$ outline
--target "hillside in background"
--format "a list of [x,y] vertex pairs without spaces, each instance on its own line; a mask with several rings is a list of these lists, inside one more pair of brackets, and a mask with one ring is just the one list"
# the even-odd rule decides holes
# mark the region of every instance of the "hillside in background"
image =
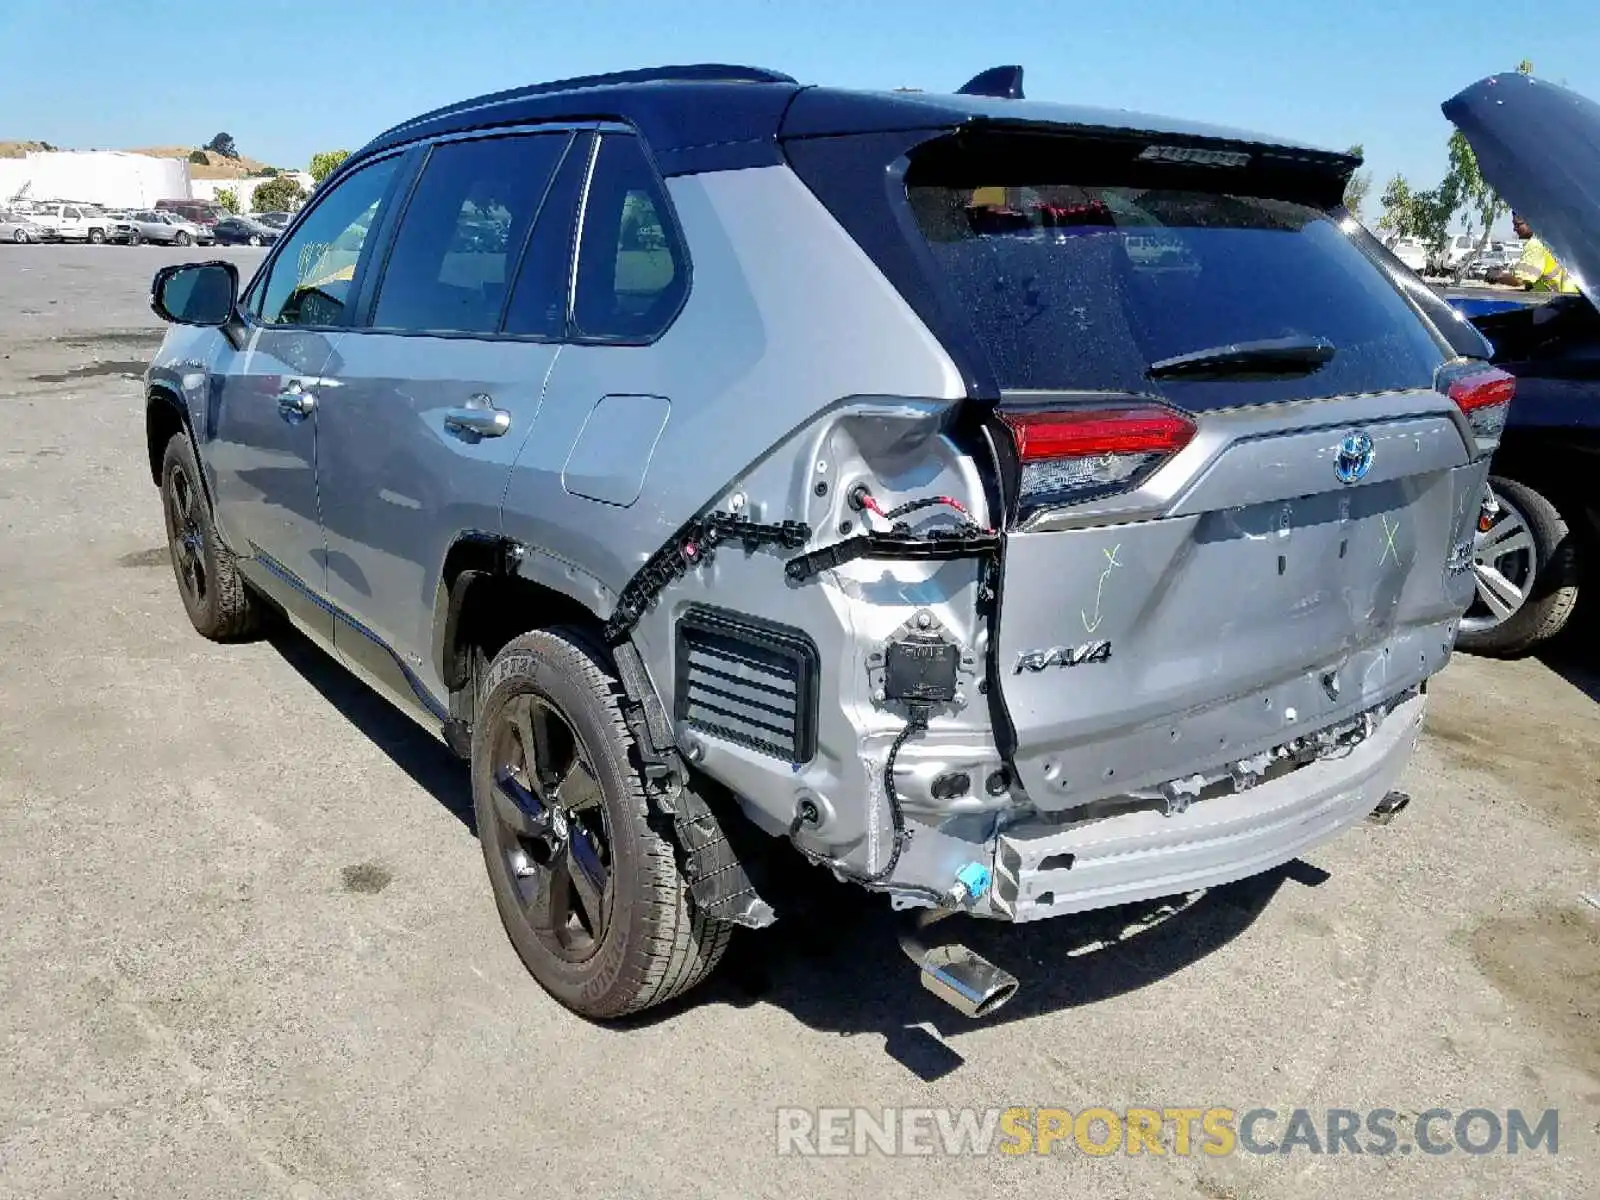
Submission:
[[[245,155],[231,159],[212,151],[201,150],[205,163],[190,161],[190,178],[206,180],[228,180],[260,175],[269,165]],[[0,158],[23,158],[27,153],[67,149],[39,141],[23,140],[0,140]],[[162,158],[174,158],[189,161],[196,151],[194,147],[171,146],[134,148],[127,152]]]
[[[230,159],[215,152],[201,150],[200,154],[206,159],[206,163],[190,162],[191,179],[221,180],[234,179],[257,175],[268,165],[245,155]],[[195,151],[192,147],[166,146],[134,149],[130,152],[156,157],[188,160]]]

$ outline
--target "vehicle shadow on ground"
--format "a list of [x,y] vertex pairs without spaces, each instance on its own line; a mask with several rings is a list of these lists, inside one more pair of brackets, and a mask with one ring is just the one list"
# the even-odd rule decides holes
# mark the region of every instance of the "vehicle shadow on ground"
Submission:
[[[759,934],[740,930],[720,972],[709,984],[676,1003],[644,1014],[629,1024],[634,1028],[672,1017],[679,1008],[718,1003],[734,1005],[768,1004],[784,1009],[809,1027],[843,1036],[872,1035],[883,1038],[883,1051],[925,1082],[957,1071],[965,1060],[947,1039],[978,1026],[923,988],[916,968],[901,952],[897,940],[900,918],[883,900],[838,883],[816,868],[801,868],[814,874],[811,910]],[[1315,887],[1328,877],[1322,870],[1298,860],[1271,872],[1203,893],[1019,925],[955,918],[927,930],[927,943],[962,942],[1020,979],[1020,989],[1010,1003],[981,1023],[990,1026],[1093,1004],[1144,988],[1197,963],[1247,930],[1287,880]]]
[[1537,655],[1541,662],[1596,702],[1600,702],[1600,628],[1590,617],[1583,628],[1571,628],[1561,637],[1539,651]]
[[[933,1081],[958,1069],[965,1061],[947,1039],[976,1026],[923,988],[914,964],[899,950],[899,917],[883,898],[842,883],[777,847],[766,878],[782,919],[768,931],[739,930],[718,974],[687,996],[609,1028],[640,1029],[703,1005],[774,1005],[812,1028],[845,1036],[870,1035],[882,1038],[884,1052],[922,1079]],[[1017,997],[982,1023],[999,1024],[1097,1003],[1138,990],[1195,964],[1247,930],[1286,881],[1316,887],[1328,877],[1318,868],[1298,860],[1270,872],[1211,891],[1020,925],[956,918],[934,926],[923,939],[930,945],[959,940],[1019,978]],[[301,677],[476,837],[469,773],[461,760],[300,633],[287,627],[273,632],[269,643]]]
[[464,762],[301,633],[286,625],[272,632],[268,640],[275,650],[313,688],[476,837],[476,829],[469,772]]

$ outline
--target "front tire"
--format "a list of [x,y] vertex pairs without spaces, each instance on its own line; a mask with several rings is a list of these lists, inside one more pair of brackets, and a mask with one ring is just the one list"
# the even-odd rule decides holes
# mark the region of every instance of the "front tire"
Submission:
[[27,233],[24,229],[18,228],[13,232],[13,241],[17,244],[25,244],[29,242],[29,237]]
[[171,438],[164,453],[162,472],[162,495],[171,559],[180,596],[192,625],[202,636],[215,641],[241,640],[255,633],[261,625],[261,602],[250,592],[238,570],[236,558],[220,540],[200,482],[201,476],[194,451],[187,435],[179,433]]
[[258,247],[262,245],[262,241],[259,235],[251,234],[247,239],[247,244],[252,247]]
[[1479,654],[1508,657],[1524,654],[1562,631],[1577,605],[1581,568],[1577,539],[1555,505],[1539,491],[1519,481],[1495,476],[1488,482],[1501,511],[1488,530],[1480,529],[1475,537],[1474,562],[1477,596],[1461,623],[1457,642],[1462,649]]
[[175,246],[182,247],[187,247],[191,241],[190,235],[185,231],[179,230],[174,237],[173,242]]
[[511,942],[533,977],[562,1005],[592,1020],[615,1018],[647,1008],[683,993],[709,975],[726,950],[732,926],[709,920],[694,907],[671,839],[657,826],[639,769],[637,747],[620,711],[621,690],[610,668],[577,631],[559,629],[529,633],[510,642],[496,657],[484,677],[472,743],[472,782],[478,833],[499,912]]
[[105,243],[106,238],[104,230],[98,229],[91,229],[88,234],[88,243],[98,245]]

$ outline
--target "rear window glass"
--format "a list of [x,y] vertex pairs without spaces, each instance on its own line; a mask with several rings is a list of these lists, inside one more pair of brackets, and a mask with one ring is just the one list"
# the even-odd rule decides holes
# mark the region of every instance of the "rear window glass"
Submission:
[[[1090,186],[1055,182],[957,185],[944,172],[937,186],[909,183],[909,205],[939,269],[970,319],[1002,389],[1135,392],[1165,398],[1182,407],[1200,409],[1430,386],[1444,352],[1414,311],[1326,212],[1291,201],[1169,187]],[[1328,362],[1307,373],[1245,378],[1148,378],[1150,364],[1215,348],[1270,339],[1321,339],[1336,348]]]

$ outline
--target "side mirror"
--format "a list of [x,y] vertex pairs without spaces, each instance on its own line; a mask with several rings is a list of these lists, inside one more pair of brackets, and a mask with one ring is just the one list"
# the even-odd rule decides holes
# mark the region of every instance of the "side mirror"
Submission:
[[166,321],[184,325],[220,327],[232,322],[236,310],[239,280],[236,267],[230,262],[216,261],[168,266],[158,271],[152,283],[151,304],[153,311]]

